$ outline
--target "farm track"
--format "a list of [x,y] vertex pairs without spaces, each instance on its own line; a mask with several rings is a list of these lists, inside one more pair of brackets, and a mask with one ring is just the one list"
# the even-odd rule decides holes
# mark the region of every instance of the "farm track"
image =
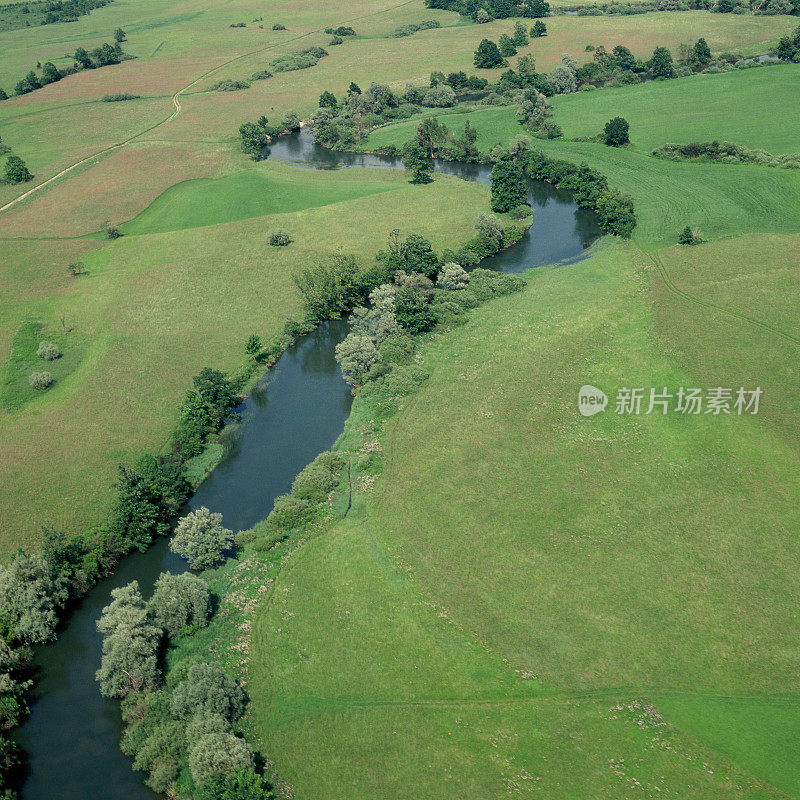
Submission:
[[[42,189],[48,186],[79,167],[87,164],[95,159],[101,158],[129,144],[135,140],[167,124],[176,118],[182,111],[180,96],[206,78],[235,62],[276,48],[290,42],[295,42],[316,34],[322,33],[323,29],[315,29],[282,42],[268,45],[245,52],[223,62],[201,74],[172,95],[171,99],[174,109],[168,117],[119,142],[101,149],[77,161],[0,207],[0,213],[10,209]],[[345,20],[345,22],[355,22],[400,8],[410,4],[415,0],[406,0],[388,8]]]

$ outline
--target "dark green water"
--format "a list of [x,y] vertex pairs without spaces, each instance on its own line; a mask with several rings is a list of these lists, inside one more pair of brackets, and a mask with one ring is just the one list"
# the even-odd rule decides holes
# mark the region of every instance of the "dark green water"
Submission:
[[[147,596],[161,571],[182,572],[186,562],[169,552],[165,538],[146,551],[126,558],[114,575],[94,588],[71,615],[57,642],[38,651],[35,664],[41,671],[28,720],[15,737],[29,754],[30,772],[22,791],[25,800],[153,800],[155,795],[146,788],[119,748],[121,725],[118,703],[101,698],[93,675],[100,664],[101,640],[95,626],[111,590],[136,579]],[[203,484],[189,505],[193,508],[203,505],[223,515],[224,524],[235,531],[250,528],[269,514],[275,497],[288,491],[296,474],[319,453],[329,448],[343,430],[352,400],[333,357],[334,346],[347,334],[347,323],[339,321],[325,324],[290,349],[239,410],[244,415],[240,435],[223,462]],[[519,243],[480,265],[507,272],[518,272],[533,266],[577,260],[600,234],[594,214],[576,207],[569,194],[545,183],[530,182],[534,224]],[[315,145],[307,133],[282,138],[272,147],[272,157],[314,168],[363,167],[403,168],[397,160],[371,155],[333,153]],[[436,162],[437,171],[489,184],[489,168],[479,165]]]

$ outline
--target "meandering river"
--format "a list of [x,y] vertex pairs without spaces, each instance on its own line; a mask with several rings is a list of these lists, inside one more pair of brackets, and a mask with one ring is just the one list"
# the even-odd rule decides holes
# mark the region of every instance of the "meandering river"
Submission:
[[[100,664],[101,640],[95,624],[113,589],[136,579],[147,597],[161,571],[185,572],[186,562],[169,552],[166,539],[161,539],[147,551],[126,557],[114,575],[92,589],[70,616],[56,643],[38,649],[34,664],[42,673],[33,694],[30,717],[15,736],[29,755],[30,771],[22,790],[24,800],[151,800],[156,796],[147,789],[118,747],[122,729],[118,703],[101,697],[93,675]],[[292,346],[238,410],[244,416],[239,436],[225,458],[192,498],[190,508],[205,506],[223,515],[224,525],[234,530],[248,529],[268,515],[275,497],[288,491],[296,474],[317,455],[331,446],[342,431],[350,409],[351,395],[339,372],[333,356],[334,347],[347,333],[346,321],[327,322]],[[594,213],[576,207],[569,192],[538,182],[530,182],[534,224],[520,242],[480,265],[512,273],[534,266],[577,260],[600,234]],[[269,157],[313,168],[366,167],[402,168],[399,160],[375,155],[334,153],[314,144],[306,132],[280,138],[273,146]],[[489,184],[489,169],[482,165],[436,162],[435,171]]]

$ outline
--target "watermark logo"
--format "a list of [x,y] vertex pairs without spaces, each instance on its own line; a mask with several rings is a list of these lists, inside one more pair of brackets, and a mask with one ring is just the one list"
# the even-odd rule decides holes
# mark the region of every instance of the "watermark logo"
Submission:
[[[677,413],[684,415],[754,415],[758,413],[763,390],[759,386],[752,389],[741,387],[737,389],[721,387],[700,388],[696,387],[680,387],[673,391],[667,387],[653,388],[639,388],[619,387],[610,410],[619,415],[637,415]],[[590,417],[606,409],[609,399],[603,391],[587,383],[580,388],[578,396],[578,409],[581,415]]]
[[580,388],[578,396],[578,406],[580,414],[586,417],[590,417],[605,410],[608,403],[608,397],[602,390],[592,385],[586,384]]

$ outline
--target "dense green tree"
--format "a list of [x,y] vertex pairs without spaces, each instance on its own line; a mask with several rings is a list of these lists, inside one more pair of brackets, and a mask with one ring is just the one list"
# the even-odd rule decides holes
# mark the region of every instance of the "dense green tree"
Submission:
[[176,575],[166,572],[161,574],[155,585],[153,594],[147,605],[148,614],[155,625],[163,630],[169,638],[174,638],[188,627],[206,627],[210,613],[210,593],[207,583],[200,578],[190,573]]
[[400,290],[395,299],[395,313],[397,321],[405,330],[414,335],[430,330],[436,323],[436,316],[430,307],[415,289],[409,287]]
[[669,79],[674,77],[674,65],[672,56],[669,50],[664,47],[657,47],[654,51],[653,55],[649,63],[649,67],[654,77],[659,78]]
[[267,150],[270,141],[270,137],[264,126],[256,123],[246,122],[239,126],[239,133],[241,142],[242,150],[255,158],[262,157]]
[[497,162],[493,167],[491,173],[491,209],[496,212],[506,212],[528,203],[528,188],[522,166],[514,159],[509,156]]
[[184,679],[175,686],[171,696],[171,711],[178,719],[189,720],[198,714],[217,715],[230,722],[234,722],[240,718],[245,711],[246,695],[238,683],[218,663],[198,662],[190,666]]
[[317,320],[329,319],[348,310],[362,300],[365,294],[363,279],[356,261],[352,255],[338,254],[333,256],[326,262],[321,262],[305,268],[292,277],[300,292],[307,314]]
[[411,173],[410,183],[417,184],[426,184],[432,182],[433,162],[428,150],[416,140],[409,140],[404,146],[402,152],[402,158],[403,164],[406,170]]
[[712,56],[710,48],[704,38],[701,38],[694,44],[691,57],[692,62],[700,66],[706,66],[711,60]]
[[534,17],[545,17],[549,16],[551,11],[549,3],[545,0],[533,0],[530,4],[530,9],[529,16]]
[[175,462],[161,461],[150,455],[144,455],[132,466],[120,465],[117,484],[118,496],[112,515],[112,525],[114,532],[133,546],[143,551],[149,546],[155,536],[168,534],[171,521],[188,498],[191,488],[183,475],[181,465]]
[[73,57],[77,65],[84,69],[91,69],[95,67],[85,48],[80,47],[76,49]]
[[193,378],[194,387],[204,402],[210,407],[226,413],[240,403],[241,399],[232,382],[228,380],[223,372],[207,367]]
[[546,24],[540,20],[537,20],[531,28],[530,30],[530,34],[532,38],[537,38],[542,37],[547,35],[547,31]]
[[430,278],[436,275],[439,265],[439,260],[434,251],[430,242],[424,237],[418,234],[410,234],[404,241],[400,241],[399,231],[395,229],[390,234],[388,240],[388,251],[380,251],[377,258],[383,262],[390,276],[394,275],[399,269],[409,273],[418,272]]
[[355,95],[361,95],[362,91],[360,87],[355,82],[351,82],[348,89],[348,92]]
[[318,102],[319,107],[324,108],[329,108],[335,111],[338,107],[338,103],[334,94],[327,90],[325,90],[320,96]]
[[58,620],[58,612],[69,596],[66,581],[60,574],[53,576],[50,566],[43,556],[36,554],[30,555],[19,551],[8,566],[0,566],[0,634],[11,641],[26,644],[38,644],[55,639],[55,630]]
[[41,80],[42,84],[47,84],[59,81],[61,79],[62,75],[52,62],[48,61],[43,64],[42,69],[42,76]]
[[512,39],[513,44],[517,47],[525,47],[529,42],[529,40],[525,25],[521,21],[517,21]]
[[605,124],[603,135],[605,144],[611,146],[620,146],[629,143],[629,124],[624,118],[618,116],[610,120]]
[[247,355],[254,357],[262,350],[262,344],[260,338],[257,334],[253,333],[248,338],[245,345],[245,351]]
[[14,155],[10,155],[7,160],[5,168],[5,180],[10,183],[19,183],[28,181],[33,177],[27,168],[24,161],[18,156]]
[[628,48],[622,45],[616,45],[611,52],[612,63],[620,69],[627,71],[633,71],[636,67],[636,60],[633,54]]
[[477,68],[495,68],[503,65],[503,57],[496,43],[487,39],[483,39],[474,54],[474,63]]
[[598,197],[595,205],[602,229],[607,232],[625,238],[630,238],[636,225],[636,220],[632,198],[617,191],[604,191]]
[[511,57],[517,54],[517,50],[511,37],[506,34],[501,34],[498,42],[498,46],[500,53],[503,57]]
[[192,569],[201,570],[216,566],[224,561],[224,552],[233,545],[233,533],[222,525],[222,514],[212,513],[204,506],[195,511],[191,512],[180,519],[175,529],[175,534],[170,542],[170,550],[184,557]]
[[8,95],[2,87],[0,87],[0,101],[8,99]]

